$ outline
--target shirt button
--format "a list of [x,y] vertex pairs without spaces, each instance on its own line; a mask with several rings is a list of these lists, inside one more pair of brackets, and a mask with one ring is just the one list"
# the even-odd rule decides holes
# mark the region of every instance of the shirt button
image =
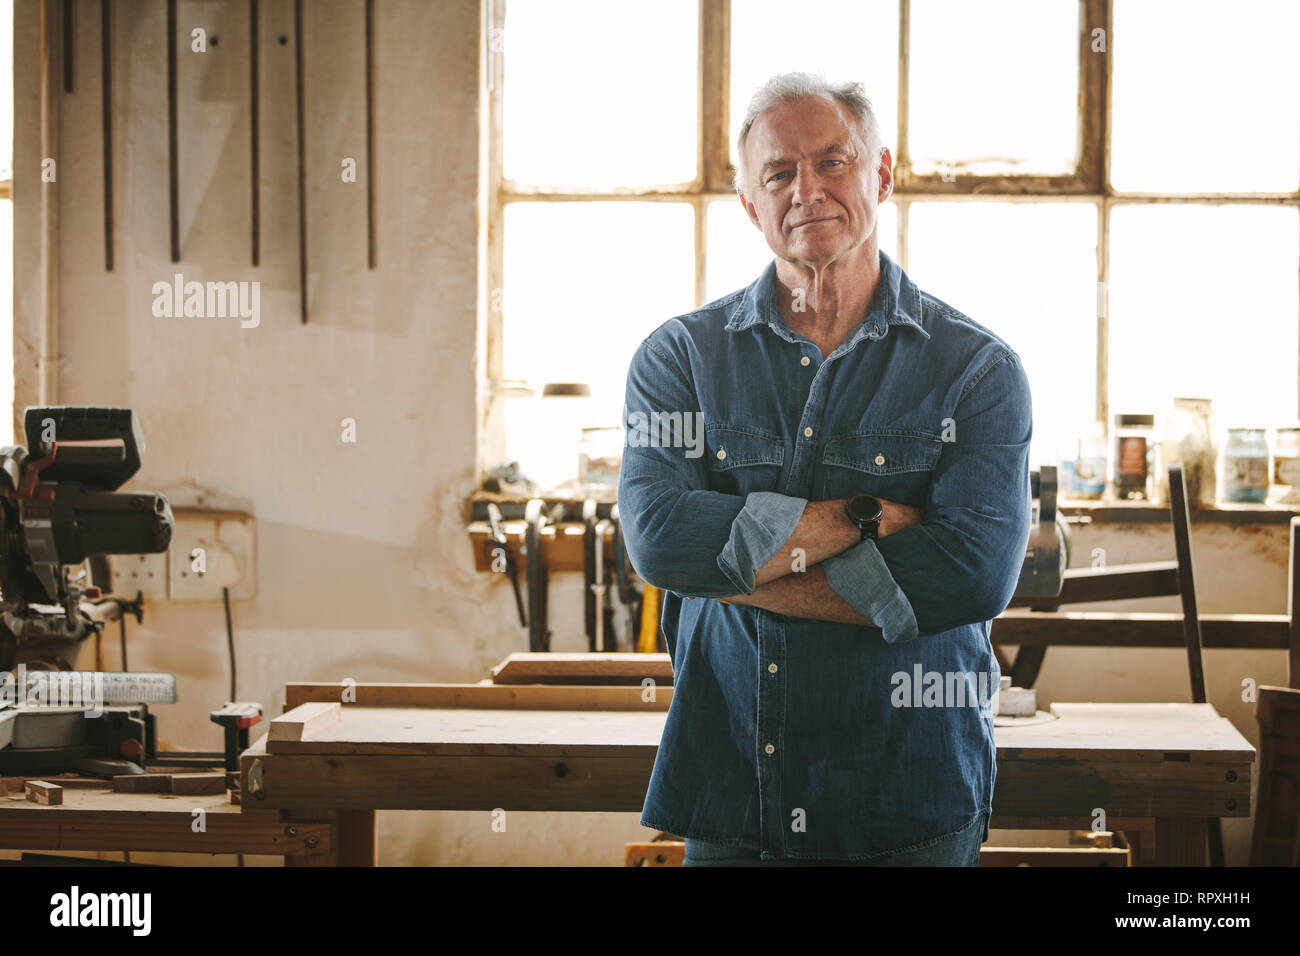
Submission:
[[768,664],[768,669],[770,673],[775,673],[778,671],[778,667],[774,662]]
[[[881,454],[877,454],[874,460],[875,464],[879,465],[883,465],[885,462],[885,457]],[[722,457],[722,453],[720,452],[718,457]]]
[[764,747],[765,753],[770,754],[774,753],[775,749],[774,745],[769,743]]
[[809,366],[811,359],[807,356],[803,356],[800,361],[800,364],[805,367]]
[[804,430],[804,436],[810,438],[813,436],[813,429],[810,427],[806,427]]
[[720,448],[717,452],[716,456],[718,460],[723,460],[726,458],[726,454],[725,449]]

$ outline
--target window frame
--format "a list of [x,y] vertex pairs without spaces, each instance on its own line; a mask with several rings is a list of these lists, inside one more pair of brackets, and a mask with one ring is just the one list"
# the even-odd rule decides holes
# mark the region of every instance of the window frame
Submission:
[[[898,129],[894,161],[898,262],[908,269],[908,224],[911,205],[924,201],[1089,202],[1098,216],[1097,251],[1096,419],[1109,432],[1108,374],[1110,337],[1108,298],[1110,212],[1119,205],[1157,203],[1281,205],[1297,209],[1300,230],[1300,184],[1290,193],[1167,193],[1118,191],[1111,185],[1111,76],[1113,0],[1079,0],[1079,144],[1075,170],[1068,175],[917,175],[912,171],[908,149],[908,62],[911,0],[899,0]],[[706,302],[708,204],[735,197],[729,138],[731,0],[699,0],[699,98],[696,177],[688,183],[609,189],[551,188],[508,181],[503,175],[502,104],[506,0],[486,0],[487,182],[485,401],[479,445],[479,474],[484,474],[493,450],[499,462],[504,448],[499,401],[511,392],[503,366],[503,319],[500,290],[504,289],[503,234],[505,205],[512,202],[655,201],[690,203],[694,208],[695,305]],[[1106,52],[1093,53],[1094,33],[1101,30]],[[1297,352],[1297,412],[1300,416],[1300,356]]]

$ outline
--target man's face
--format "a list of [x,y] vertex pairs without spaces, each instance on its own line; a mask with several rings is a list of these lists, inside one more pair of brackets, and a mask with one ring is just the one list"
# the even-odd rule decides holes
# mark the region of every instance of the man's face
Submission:
[[737,188],[750,219],[761,229],[771,249],[779,258],[805,264],[826,264],[873,239],[877,221],[877,205],[888,196],[893,181],[889,153],[884,151],[878,160],[868,154],[851,113],[836,100],[817,97],[781,103],[760,115],[751,128],[745,142],[746,181]]

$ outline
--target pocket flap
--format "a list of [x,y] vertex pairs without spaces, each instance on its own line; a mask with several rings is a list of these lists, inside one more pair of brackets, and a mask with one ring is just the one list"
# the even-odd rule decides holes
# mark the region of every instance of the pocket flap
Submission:
[[723,471],[738,467],[757,465],[769,465],[782,466],[784,459],[784,442],[776,436],[756,430],[725,425],[706,425],[706,464],[710,470]]
[[881,432],[857,434],[828,439],[822,463],[854,469],[871,475],[882,476],[904,472],[931,471],[936,467],[942,448],[942,443],[939,439],[909,434]]

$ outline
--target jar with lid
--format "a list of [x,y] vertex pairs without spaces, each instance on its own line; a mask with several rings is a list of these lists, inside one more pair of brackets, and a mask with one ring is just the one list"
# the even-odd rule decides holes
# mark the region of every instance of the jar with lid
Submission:
[[1216,497],[1216,451],[1214,438],[1212,404],[1210,398],[1174,398],[1173,409],[1165,419],[1160,448],[1161,465],[1156,478],[1160,502],[1170,502],[1168,468],[1175,463],[1182,464],[1189,508],[1213,507]]
[[1073,447],[1061,454],[1059,462],[1060,470],[1060,491],[1063,498],[1093,500],[1103,498],[1107,477],[1107,446],[1103,423],[1095,422],[1086,438],[1076,439]]
[[1300,425],[1277,427],[1274,454],[1273,481],[1272,495],[1275,504],[1300,504]]
[[1154,414],[1115,414],[1114,419],[1115,426],[1111,472],[1113,494],[1119,500],[1150,500],[1152,489]]
[[1269,486],[1269,452],[1264,428],[1250,427],[1228,428],[1228,437],[1223,454],[1223,484],[1225,501],[1237,503],[1263,503],[1266,499]]

